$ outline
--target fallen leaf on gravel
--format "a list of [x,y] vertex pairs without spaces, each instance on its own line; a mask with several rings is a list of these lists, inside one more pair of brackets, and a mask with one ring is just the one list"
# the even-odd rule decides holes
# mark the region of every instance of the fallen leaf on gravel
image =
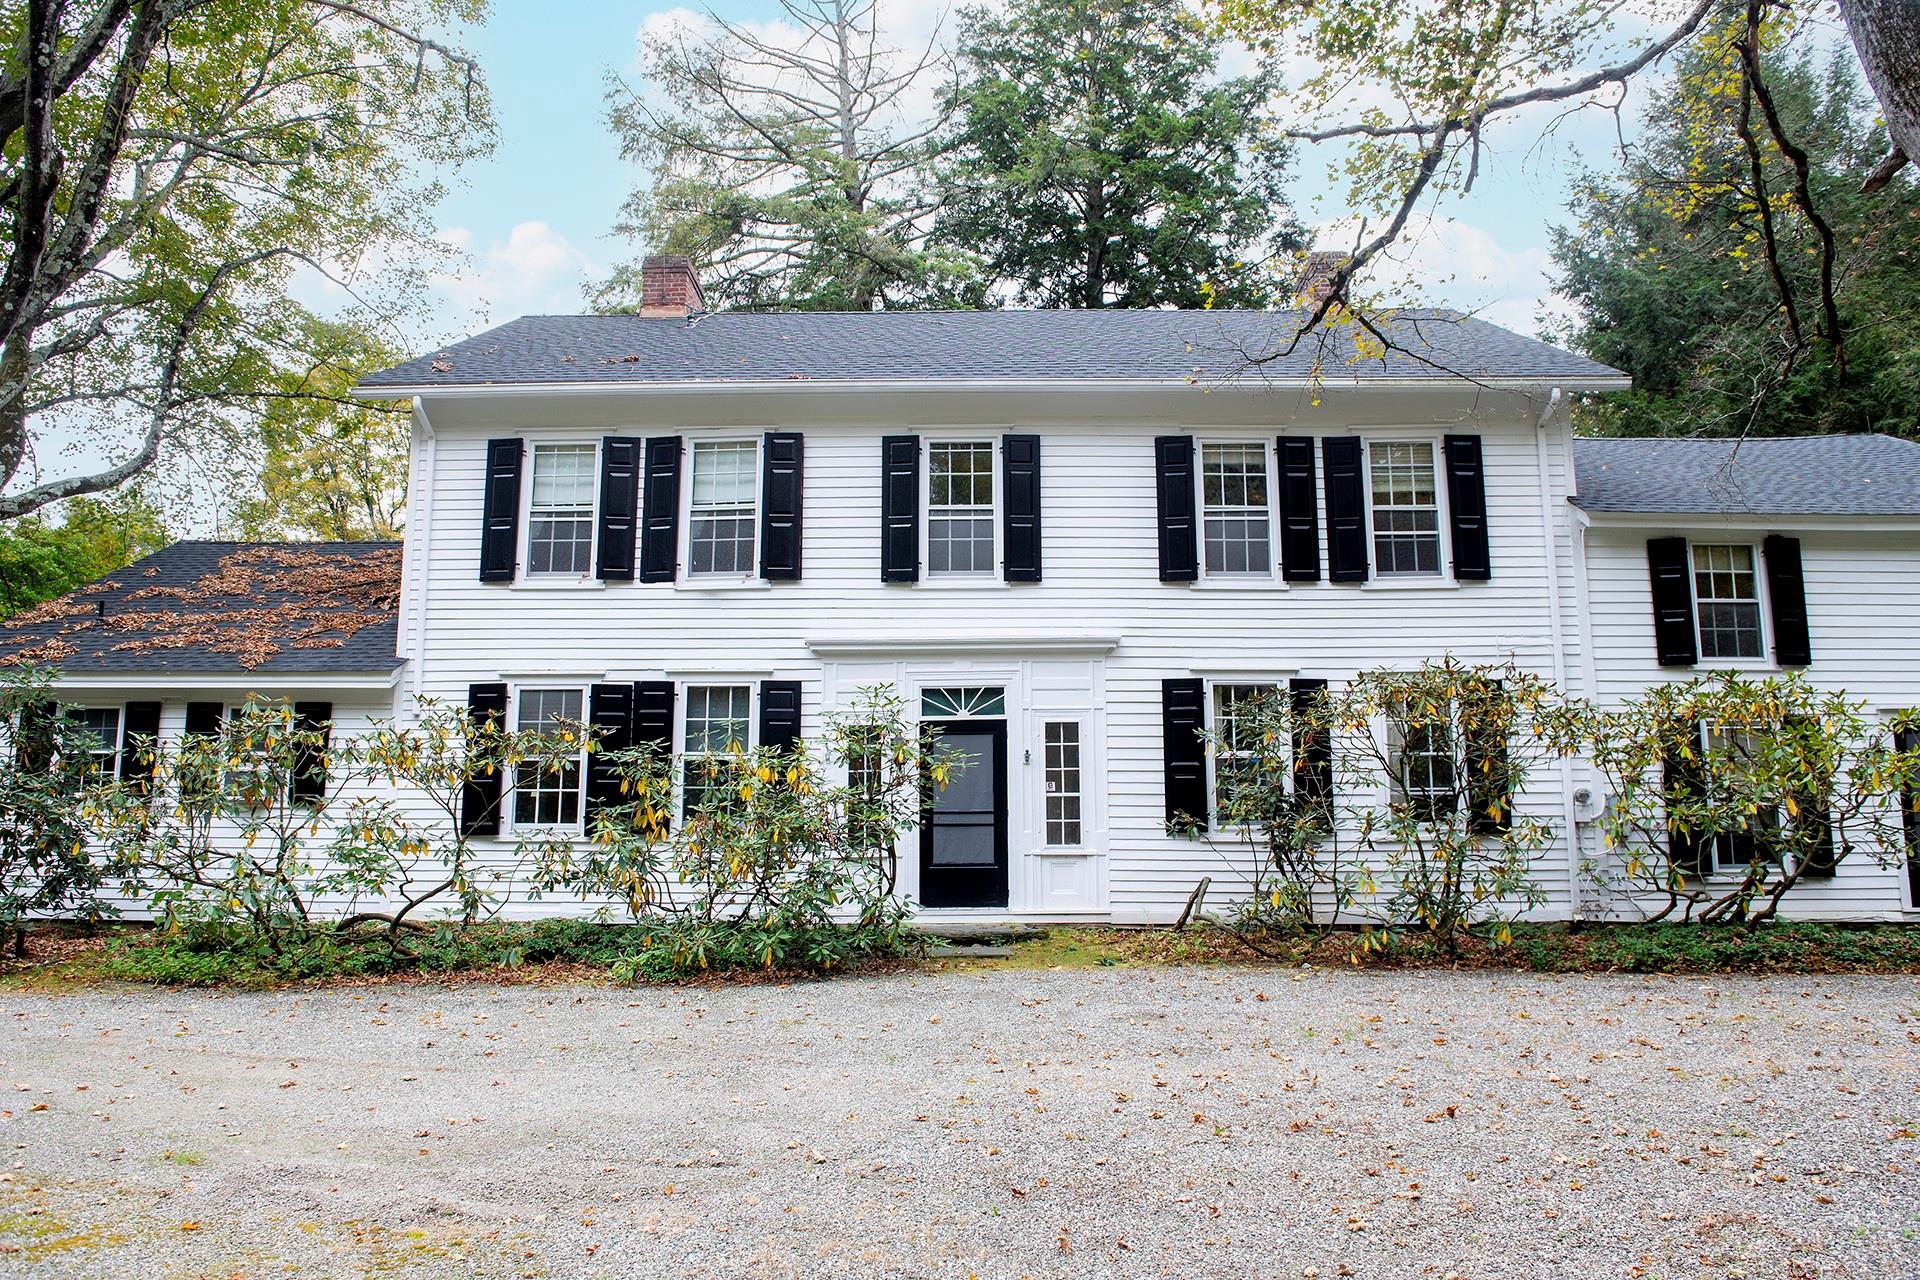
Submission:
[[178,1226],[179,1231],[191,1232],[200,1230],[202,1225],[198,1220],[188,1220],[181,1222]]

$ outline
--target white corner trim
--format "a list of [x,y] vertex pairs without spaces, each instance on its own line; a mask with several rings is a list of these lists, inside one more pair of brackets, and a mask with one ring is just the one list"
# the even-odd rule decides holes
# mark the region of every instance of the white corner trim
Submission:
[[1118,646],[1119,636],[1072,635],[1036,636],[897,636],[851,635],[809,637],[805,643],[816,656],[832,658],[933,656],[962,654],[1015,657],[1032,656],[1057,657],[1105,657]]

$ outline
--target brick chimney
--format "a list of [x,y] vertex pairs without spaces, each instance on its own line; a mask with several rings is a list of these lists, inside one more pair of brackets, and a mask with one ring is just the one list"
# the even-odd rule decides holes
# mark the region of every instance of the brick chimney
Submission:
[[647,256],[642,262],[642,290],[640,314],[649,317],[674,318],[685,317],[690,311],[704,311],[703,292],[688,255],[680,254],[657,254]]
[[1336,251],[1317,250],[1308,253],[1303,264],[1297,294],[1300,306],[1310,312],[1319,307],[1331,290],[1333,276],[1348,260],[1346,254]]

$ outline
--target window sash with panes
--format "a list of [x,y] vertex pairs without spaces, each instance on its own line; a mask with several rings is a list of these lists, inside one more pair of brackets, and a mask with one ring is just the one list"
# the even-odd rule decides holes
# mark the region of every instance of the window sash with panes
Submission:
[[597,448],[592,445],[535,445],[533,449],[531,490],[529,499],[527,574],[586,576],[592,569]]
[[928,573],[942,575],[989,575],[995,570],[994,446],[987,442],[934,442],[928,449]]
[[1368,449],[1376,572],[1382,576],[1439,574],[1440,570],[1439,510],[1434,447],[1430,441],[1373,442]]
[[1266,447],[1260,444],[1203,445],[1201,478],[1206,572],[1211,575],[1268,575],[1271,571],[1271,523]]
[[[684,786],[684,813],[691,814],[700,806],[709,787],[729,788],[722,759],[730,753],[749,751],[752,689],[746,685],[689,686],[686,691],[683,730]],[[708,777],[708,765],[720,766]]]
[[1411,716],[1399,715],[1389,719],[1389,757],[1394,766],[1393,790],[1417,822],[1441,823],[1457,815],[1460,799],[1454,753],[1454,727],[1450,722],[1422,716],[1416,723]]
[[696,575],[750,576],[755,572],[756,516],[758,496],[758,445],[752,441],[696,442],[692,455],[692,478],[689,511],[689,573]]
[[1078,847],[1083,841],[1081,742],[1080,725],[1078,721],[1058,721],[1045,724],[1044,762],[1045,778],[1045,843],[1052,847]]
[[[519,828],[579,829],[580,825],[584,753],[584,742],[580,754],[571,758],[526,759],[517,766],[514,782],[513,824]],[[580,688],[528,688],[519,691],[515,723],[517,731],[550,736],[563,731],[579,732],[584,718],[584,694]]]
[[1757,566],[1753,546],[1741,544],[1694,544],[1692,550],[1696,606],[1701,658],[1706,659],[1750,659],[1764,656]]
[[[1770,861],[1777,861],[1777,850],[1761,846],[1778,828],[1782,820],[1782,810],[1776,809],[1760,809],[1749,817],[1749,831],[1718,831],[1713,838],[1713,861],[1715,870],[1724,873],[1743,873],[1759,855]],[[1749,757],[1759,748],[1758,740],[1751,730],[1703,725],[1701,729],[1701,745],[1710,756],[1729,757],[1736,762]]]
[[1250,704],[1256,700],[1270,700],[1278,696],[1278,686],[1264,683],[1223,683],[1212,685],[1214,800],[1216,815],[1223,814],[1230,798],[1237,768],[1255,764],[1259,758],[1259,732],[1251,713],[1254,709]]
[[78,708],[67,712],[77,735],[85,733],[92,741],[87,751],[90,772],[109,777],[116,773],[120,744],[120,708]]

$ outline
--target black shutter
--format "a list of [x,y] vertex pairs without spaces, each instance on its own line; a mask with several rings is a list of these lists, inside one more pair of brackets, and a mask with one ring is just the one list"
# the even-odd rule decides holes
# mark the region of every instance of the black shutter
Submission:
[[1328,580],[1334,582],[1364,582],[1369,576],[1366,518],[1363,441],[1357,437],[1329,437],[1322,441],[1324,481],[1327,515]]
[[[1694,721],[1688,720],[1673,726],[1671,736],[1664,749],[1663,770],[1663,788],[1667,797],[1697,800],[1704,788],[1705,781],[1698,727]],[[1668,838],[1669,857],[1673,868],[1684,876],[1701,879],[1708,873],[1712,842],[1697,833],[1679,830],[1669,817]],[[1690,757],[1683,756],[1680,749],[1683,742],[1691,752]]]
[[1458,580],[1484,581],[1491,578],[1490,552],[1481,436],[1473,435],[1446,435],[1443,440],[1446,468],[1454,577]]
[[19,772],[26,774],[49,773],[54,761],[58,709],[52,701],[36,701],[22,704],[18,710],[14,728],[15,762]]
[[516,437],[487,441],[483,488],[483,511],[479,577],[481,582],[512,582],[517,568],[521,482],[524,441]]
[[801,734],[801,681],[763,680],[760,686],[760,702],[759,737],[761,746],[782,751],[790,750],[799,742]]
[[[500,835],[505,782],[505,768],[497,765],[490,770],[477,772],[463,783],[460,828],[463,835],[495,836]],[[476,683],[469,686],[467,706],[469,718],[475,729],[489,723],[499,730],[504,730],[508,699],[508,689],[505,683]],[[469,737],[469,751],[473,750],[473,739]]]
[[[1837,869],[1837,859],[1830,811],[1801,803],[1799,813],[1793,820],[1795,827],[1795,846],[1800,849],[1801,863],[1799,873],[1802,878],[1815,879],[1833,879]],[[1809,826],[1813,829],[1810,842],[1802,829]]]
[[1314,440],[1303,437],[1280,437],[1277,446],[1281,535],[1282,578],[1289,582],[1312,582],[1320,579],[1320,541],[1314,449]]
[[[1909,895],[1907,904],[1920,909],[1920,793],[1910,786],[1902,786],[1899,796],[1901,809]],[[1895,750],[1904,753],[1920,750],[1920,729],[1898,729],[1895,733]]]
[[804,444],[802,434],[770,432],[764,436],[762,459],[761,577],[773,581],[797,581],[802,577],[802,540]]
[[191,701],[186,704],[184,731],[187,735],[199,737],[213,737],[220,733],[223,716],[223,704],[216,701]]
[[680,462],[682,449],[681,440],[678,436],[649,437],[645,443],[645,477],[640,578],[642,582],[673,582],[677,571]]
[[591,832],[593,816],[603,809],[621,804],[620,782],[611,764],[610,755],[630,749],[633,739],[634,685],[622,684],[593,684],[589,691],[589,722],[596,732],[594,750],[589,754],[585,796],[586,829]]
[[1203,735],[1205,682],[1196,678],[1172,678],[1163,680],[1163,740],[1165,783],[1165,815],[1168,823],[1191,823],[1205,831],[1209,812]]
[[[1463,764],[1466,770],[1466,827],[1474,835],[1499,835],[1511,830],[1513,797],[1507,781],[1508,763],[1508,742],[1494,727],[1479,720],[1487,711],[1480,708],[1463,727]],[[1499,684],[1494,684],[1484,693],[1485,701],[1494,702],[1502,696]]]
[[156,701],[136,701],[125,704],[123,715],[123,732],[118,774],[122,780],[134,784],[143,795],[149,787],[154,769],[163,703]]
[[1776,660],[1781,666],[1805,666],[1811,662],[1809,622],[1806,604],[1801,547],[1798,538],[1770,535],[1762,540]]
[[631,437],[605,437],[601,445],[600,494],[596,575],[601,580],[631,581],[634,577],[640,490],[640,456],[644,441]]
[[1004,557],[1004,579],[1010,582],[1039,582],[1042,576],[1041,490],[1040,459],[1041,437],[1029,434],[1008,434],[1002,438]]
[[882,559],[882,582],[916,582],[919,576],[920,462],[920,439],[913,435],[896,435],[882,438]]
[[[634,687],[632,727],[632,746],[652,746],[655,750],[653,765],[658,769],[670,771],[672,764],[673,726],[675,698],[675,687],[672,681],[638,681]],[[657,806],[662,827],[669,825],[673,806],[669,797],[661,797]]]
[[[1298,804],[1316,811],[1318,828],[1331,828],[1332,821],[1333,779],[1332,726],[1323,709],[1329,683],[1324,679],[1296,678],[1289,681],[1293,719],[1294,796]],[[1308,459],[1311,466],[1311,447],[1309,443]]]
[[1159,539],[1159,578],[1165,582],[1190,582],[1198,579],[1198,550],[1193,438],[1189,436],[1166,436],[1155,439],[1156,481]]
[[1666,666],[1691,666],[1698,660],[1687,542],[1682,536],[1648,539],[1647,550],[1658,662]]
[[[332,704],[326,701],[298,701],[293,707],[296,726],[302,736],[296,744],[289,794],[295,803],[318,804],[324,800],[328,784],[327,754],[330,743]],[[318,735],[316,740],[307,735]]]

